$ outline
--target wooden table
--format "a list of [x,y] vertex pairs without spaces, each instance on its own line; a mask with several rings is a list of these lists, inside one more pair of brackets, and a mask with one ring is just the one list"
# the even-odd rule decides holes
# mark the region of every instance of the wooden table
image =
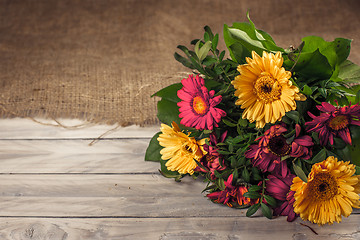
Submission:
[[[360,239],[360,211],[355,212],[338,225],[320,227],[298,219],[292,223],[286,222],[286,217],[280,217],[270,220],[260,216],[249,218],[244,216],[245,210],[237,210],[211,203],[201,192],[206,184],[188,177],[179,183],[161,176],[158,171],[159,163],[144,162],[144,156],[147,145],[154,133],[158,131],[158,126],[143,128],[133,126],[119,129],[90,147],[89,142],[115,126],[93,125],[78,129],[67,129],[39,124],[27,119],[1,119],[0,124],[0,239],[76,239],[233,239],[302,239]],[[82,123],[76,120],[67,120],[62,123],[68,126]],[[307,227],[301,224],[311,226],[318,234],[317,236]]]

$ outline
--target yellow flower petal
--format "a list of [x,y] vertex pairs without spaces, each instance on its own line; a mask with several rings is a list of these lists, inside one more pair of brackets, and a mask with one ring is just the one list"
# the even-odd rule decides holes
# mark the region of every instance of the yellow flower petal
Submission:
[[347,162],[339,161],[332,156],[321,162],[313,165],[308,178],[307,184],[297,177],[293,179],[291,190],[295,192],[294,196],[295,200],[294,205],[294,211],[299,214],[301,218],[321,225],[326,224],[330,224],[341,221],[341,216],[348,216],[352,213],[352,208],[360,206],[359,195],[360,191],[359,187],[360,183],[358,180],[360,176],[353,176],[346,173],[355,173],[351,170],[355,167]]
[[172,124],[172,128],[164,124],[161,124],[161,130],[162,132],[157,139],[159,143],[163,148],[160,152],[162,155],[162,159],[167,161],[165,165],[169,170],[173,171],[177,171],[182,174],[193,174],[194,170],[197,165],[194,159],[198,160],[206,153],[201,146],[205,144],[205,138],[197,141],[192,137],[190,137],[181,131],[177,124],[174,121]]
[[276,54],[264,52],[261,58],[254,50],[252,53],[252,58],[246,58],[247,64],[239,65],[237,68],[240,74],[231,82],[235,89],[235,95],[238,99],[235,104],[240,105],[242,109],[245,109],[242,117],[249,120],[251,122],[256,120],[256,127],[260,128],[264,127],[266,123],[274,123],[282,119],[286,112],[297,109],[295,100],[303,101],[307,98],[301,94],[296,86],[292,86],[291,77],[291,72],[287,71],[282,67],[283,59],[280,52],[277,52]]

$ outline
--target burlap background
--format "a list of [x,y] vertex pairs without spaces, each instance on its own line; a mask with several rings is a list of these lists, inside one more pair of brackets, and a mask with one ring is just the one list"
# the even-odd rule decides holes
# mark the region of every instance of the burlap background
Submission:
[[300,38],[309,35],[319,35],[330,41],[337,37],[354,38],[350,59],[360,65],[360,0],[307,0],[301,1],[279,0],[241,0],[233,1],[211,0],[181,0],[177,1],[165,0],[58,0],[30,0],[26,1],[0,0],[0,95],[1,117],[22,116],[60,118],[78,118],[100,123],[138,124],[143,125],[156,123],[156,98],[150,98],[151,94],[165,86],[181,80],[187,70],[172,58],[178,44],[189,45],[189,41],[202,35],[204,25],[210,25],[215,32],[221,33],[224,22],[230,24],[236,21],[244,21],[247,9],[257,27],[271,34],[277,43],[283,47],[300,44]]

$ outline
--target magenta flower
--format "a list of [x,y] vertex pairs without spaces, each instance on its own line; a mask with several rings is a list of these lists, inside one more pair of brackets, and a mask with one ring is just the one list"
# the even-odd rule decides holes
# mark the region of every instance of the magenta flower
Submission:
[[285,177],[273,175],[268,176],[269,181],[266,181],[266,190],[269,195],[283,202],[280,206],[274,209],[274,216],[288,216],[287,221],[291,222],[295,220],[298,215],[294,212],[293,202],[295,202],[294,195],[295,192],[290,190],[290,186],[292,185],[292,181],[295,175],[289,174]]
[[285,127],[278,125],[271,126],[270,129],[265,132],[264,135],[254,140],[260,143],[251,145],[249,150],[245,153],[245,157],[246,157],[252,160],[252,164],[260,169],[265,172],[271,172],[279,174],[284,177],[288,174],[288,169],[286,161],[281,161],[282,157],[288,156],[300,158],[305,159],[309,159],[313,152],[308,148],[314,145],[310,136],[300,136],[301,127],[297,123],[296,128],[295,137],[291,143],[288,143],[288,139],[285,138],[283,134],[288,130]]
[[219,191],[207,194],[207,197],[213,201],[217,203],[222,203],[227,206],[232,207],[236,204],[240,206],[246,206],[253,205],[259,202],[259,199],[251,199],[243,196],[244,192],[248,192],[248,188],[246,186],[242,185],[238,186],[233,186],[232,184],[233,176],[232,173],[224,183],[225,184],[225,188],[223,191]]
[[203,145],[204,150],[208,153],[202,158],[201,158],[200,162],[207,170],[198,166],[193,171],[207,172],[205,173],[210,172],[210,177],[212,180],[216,179],[215,175],[215,171],[222,171],[226,169],[226,166],[224,165],[224,161],[222,157],[218,152],[218,148],[216,146],[219,142],[223,142],[225,140],[227,133],[227,131],[221,135],[221,136],[218,142],[218,140],[215,133],[211,133],[209,137],[210,139],[210,145]]
[[212,130],[214,126],[218,128],[218,123],[222,117],[226,116],[226,112],[214,106],[218,105],[222,99],[221,95],[214,97],[215,92],[214,90],[208,91],[204,84],[204,79],[198,76],[189,75],[188,79],[183,79],[181,82],[184,87],[177,92],[178,96],[182,101],[177,104],[180,108],[179,110],[180,112],[179,117],[182,118],[180,123],[188,127],[193,127],[199,130],[207,129]]
[[321,145],[326,145],[329,141],[332,146],[334,143],[334,137],[339,137],[346,143],[350,145],[352,144],[351,137],[349,129],[349,125],[356,125],[360,126],[360,105],[358,104],[341,107],[338,106],[336,107],[326,102],[324,102],[320,105],[316,107],[321,111],[320,116],[316,116],[309,112],[308,113],[313,120],[305,123],[308,132],[315,132],[319,133],[319,139]]

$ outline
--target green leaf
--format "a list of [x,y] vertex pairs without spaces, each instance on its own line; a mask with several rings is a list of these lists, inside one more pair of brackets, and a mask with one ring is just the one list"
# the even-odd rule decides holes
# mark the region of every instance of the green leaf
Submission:
[[206,66],[209,66],[217,62],[218,61],[214,58],[210,56],[208,56],[203,60],[202,64]]
[[241,175],[242,175],[242,179],[243,178],[245,182],[249,182],[250,180],[250,174],[248,170],[246,169],[248,168],[244,168]]
[[305,44],[302,50],[304,52],[313,52],[317,50],[319,50],[320,53],[325,56],[328,62],[332,67],[334,69],[336,65],[341,63],[346,60],[350,52],[350,48],[351,40],[342,38],[336,38],[334,41],[330,42],[325,41],[323,38],[316,36],[307,36],[302,39],[302,40]]
[[354,104],[359,103],[360,103],[360,90],[359,90],[356,95],[355,101]]
[[161,170],[158,171],[165,177],[168,178],[181,178],[182,175],[176,171],[171,171],[167,169],[166,165],[165,165],[167,161],[161,160],[160,162],[161,166]]
[[312,94],[313,92],[311,88],[307,85],[306,84],[303,88],[302,92],[306,95],[308,95],[308,96]]
[[212,90],[216,89],[218,87],[222,85],[218,82],[213,80],[208,79],[206,80],[205,81],[205,86],[209,91]]
[[217,178],[215,184],[216,182],[216,184],[221,191],[223,191],[225,188],[224,180],[221,178]]
[[232,122],[224,118],[222,120],[227,126],[231,127],[235,127],[238,125],[236,123],[232,123]]
[[262,179],[261,175],[260,177],[260,172],[258,168],[254,167],[253,168],[252,166],[251,171],[253,175],[253,179],[256,181],[261,181]]
[[212,45],[211,41],[207,41],[199,50],[197,54],[198,57],[200,61],[204,60],[207,55],[208,54],[210,50]]
[[216,189],[218,187],[214,184],[212,185],[207,186],[205,189],[203,189],[202,193],[207,191]]
[[161,160],[161,156],[160,151],[163,147],[160,145],[157,139],[161,133],[162,132],[159,132],[155,134],[150,141],[145,154],[145,161],[155,161],[157,162]]
[[255,51],[261,56],[263,51],[285,51],[281,48],[276,46],[270,35],[269,35],[263,31],[256,29],[254,25],[248,17],[250,24],[245,22],[239,23],[233,23],[232,28],[225,24],[223,33],[224,39],[226,45],[229,50],[231,58],[235,61],[239,63],[245,63],[245,57],[251,57],[251,51]]
[[238,121],[238,124],[242,127],[247,127],[249,122],[248,121],[247,119],[244,119],[240,117]]
[[220,150],[218,150],[218,153],[224,155],[228,155],[233,154],[231,152]]
[[231,46],[228,47],[228,48],[230,52],[230,55],[233,61],[235,61],[240,64],[242,64],[246,63],[246,57],[250,57],[251,55],[250,51],[245,48],[242,44],[234,42]]
[[237,181],[238,177],[238,171],[236,168],[233,172],[233,182],[232,180],[233,185],[235,185]]
[[160,90],[151,96],[157,96],[169,101],[176,102],[176,103],[181,101],[181,99],[177,96],[177,92],[182,88],[182,84],[180,83],[175,83],[177,84],[173,84]]
[[174,58],[179,62],[185,66],[185,67],[193,69],[194,67],[190,61],[186,58],[182,56],[175,52],[174,54]]
[[226,160],[230,160],[230,165],[232,168],[236,168],[238,165],[238,163],[235,157],[236,156],[232,156],[230,157]]
[[263,189],[262,188],[262,187],[257,185],[253,185],[248,188],[248,192],[257,192]]
[[204,28],[205,32],[209,35],[210,40],[212,40],[214,37],[214,35],[210,27],[206,25]]
[[220,53],[219,58],[219,60],[222,61],[225,55],[225,50],[224,50]]
[[313,164],[318,163],[325,160],[326,158],[326,150],[324,147],[323,149],[319,151],[317,155],[312,158],[311,163]]
[[325,98],[327,97],[327,90],[324,88],[319,88],[318,90],[321,95]]
[[243,194],[243,196],[249,198],[253,199],[257,199],[261,197],[260,193],[252,191],[251,192],[247,192]]
[[200,40],[195,44],[194,49],[195,53],[198,58],[199,58],[199,53],[201,40]]
[[268,218],[268,219],[272,219],[272,211],[265,203],[261,203],[261,210],[264,216]]
[[237,40],[245,46],[247,46],[247,49],[253,49],[260,55],[262,55],[262,51],[266,50],[262,43],[259,40],[255,39],[251,39],[251,38],[247,32],[241,29],[235,28],[229,28],[229,32],[232,38],[236,39]]
[[[333,147],[335,148],[344,149],[342,148],[346,147],[347,144],[340,138],[336,138],[335,136],[334,141]],[[328,152],[327,149],[326,151]]]
[[205,43],[206,41],[210,41],[210,38],[208,33],[206,31],[204,34],[204,39]]
[[304,172],[301,168],[302,167],[300,167],[294,163],[293,164],[293,168],[295,173],[302,181],[307,182],[307,177]]
[[212,41],[212,48],[214,52],[217,48],[219,38],[219,34],[215,34],[215,35]]
[[[315,77],[318,78],[322,79],[326,79],[330,78],[333,72],[333,70],[326,57],[325,57],[318,49],[313,52],[303,52],[301,53],[295,66],[293,67],[294,66],[294,62],[290,60],[286,60],[285,59],[284,64],[289,70],[292,66],[294,71],[300,76],[304,77],[306,79],[311,79]],[[296,58],[298,57],[297,55]]]
[[304,101],[297,101],[296,104],[296,109],[299,114],[299,116],[306,117],[304,116],[308,116],[307,112],[313,109],[314,109],[314,107],[313,105],[315,104],[313,100],[310,98],[308,98]]
[[352,145],[346,147],[349,148],[350,154],[351,160],[350,158],[351,163],[356,164],[354,165],[360,166],[360,126],[351,126],[350,129],[352,140]]
[[157,114],[158,119],[163,123],[170,125],[174,120],[178,125],[180,124],[179,111],[179,107],[178,107],[176,102],[170,101],[165,99],[161,99],[157,104],[158,113]]
[[355,174],[356,175],[360,175],[360,167],[359,166],[355,166],[356,171]]
[[233,153],[234,151],[234,146],[231,142],[228,146],[228,148],[229,152]]
[[283,49],[275,45],[273,40],[270,35],[260,30],[256,29],[254,23],[250,19],[247,15],[249,23],[241,22],[243,23],[233,23],[232,27],[227,27],[226,31],[231,35],[229,36],[234,41],[230,41],[224,37],[225,42],[228,48],[234,42],[241,43],[249,52],[256,51],[261,56],[263,51],[284,51]]
[[300,121],[299,120],[299,113],[296,111],[288,111],[290,112],[286,112],[286,116],[295,121],[296,122]]
[[276,199],[268,195],[264,195],[264,197],[266,201],[270,206],[275,207],[276,207],[277,203],[277,201],[275,200]]
[[357,65],[348,60],[345,60],[339,67],[339,72],[338,77],[347,83],[360,83],[360,66]]
[[260,207],[260,203],[256,203],[258,204],[255,204],[249,207],[246,213],[246,216],[249,217],[255,214],[256,212]]

